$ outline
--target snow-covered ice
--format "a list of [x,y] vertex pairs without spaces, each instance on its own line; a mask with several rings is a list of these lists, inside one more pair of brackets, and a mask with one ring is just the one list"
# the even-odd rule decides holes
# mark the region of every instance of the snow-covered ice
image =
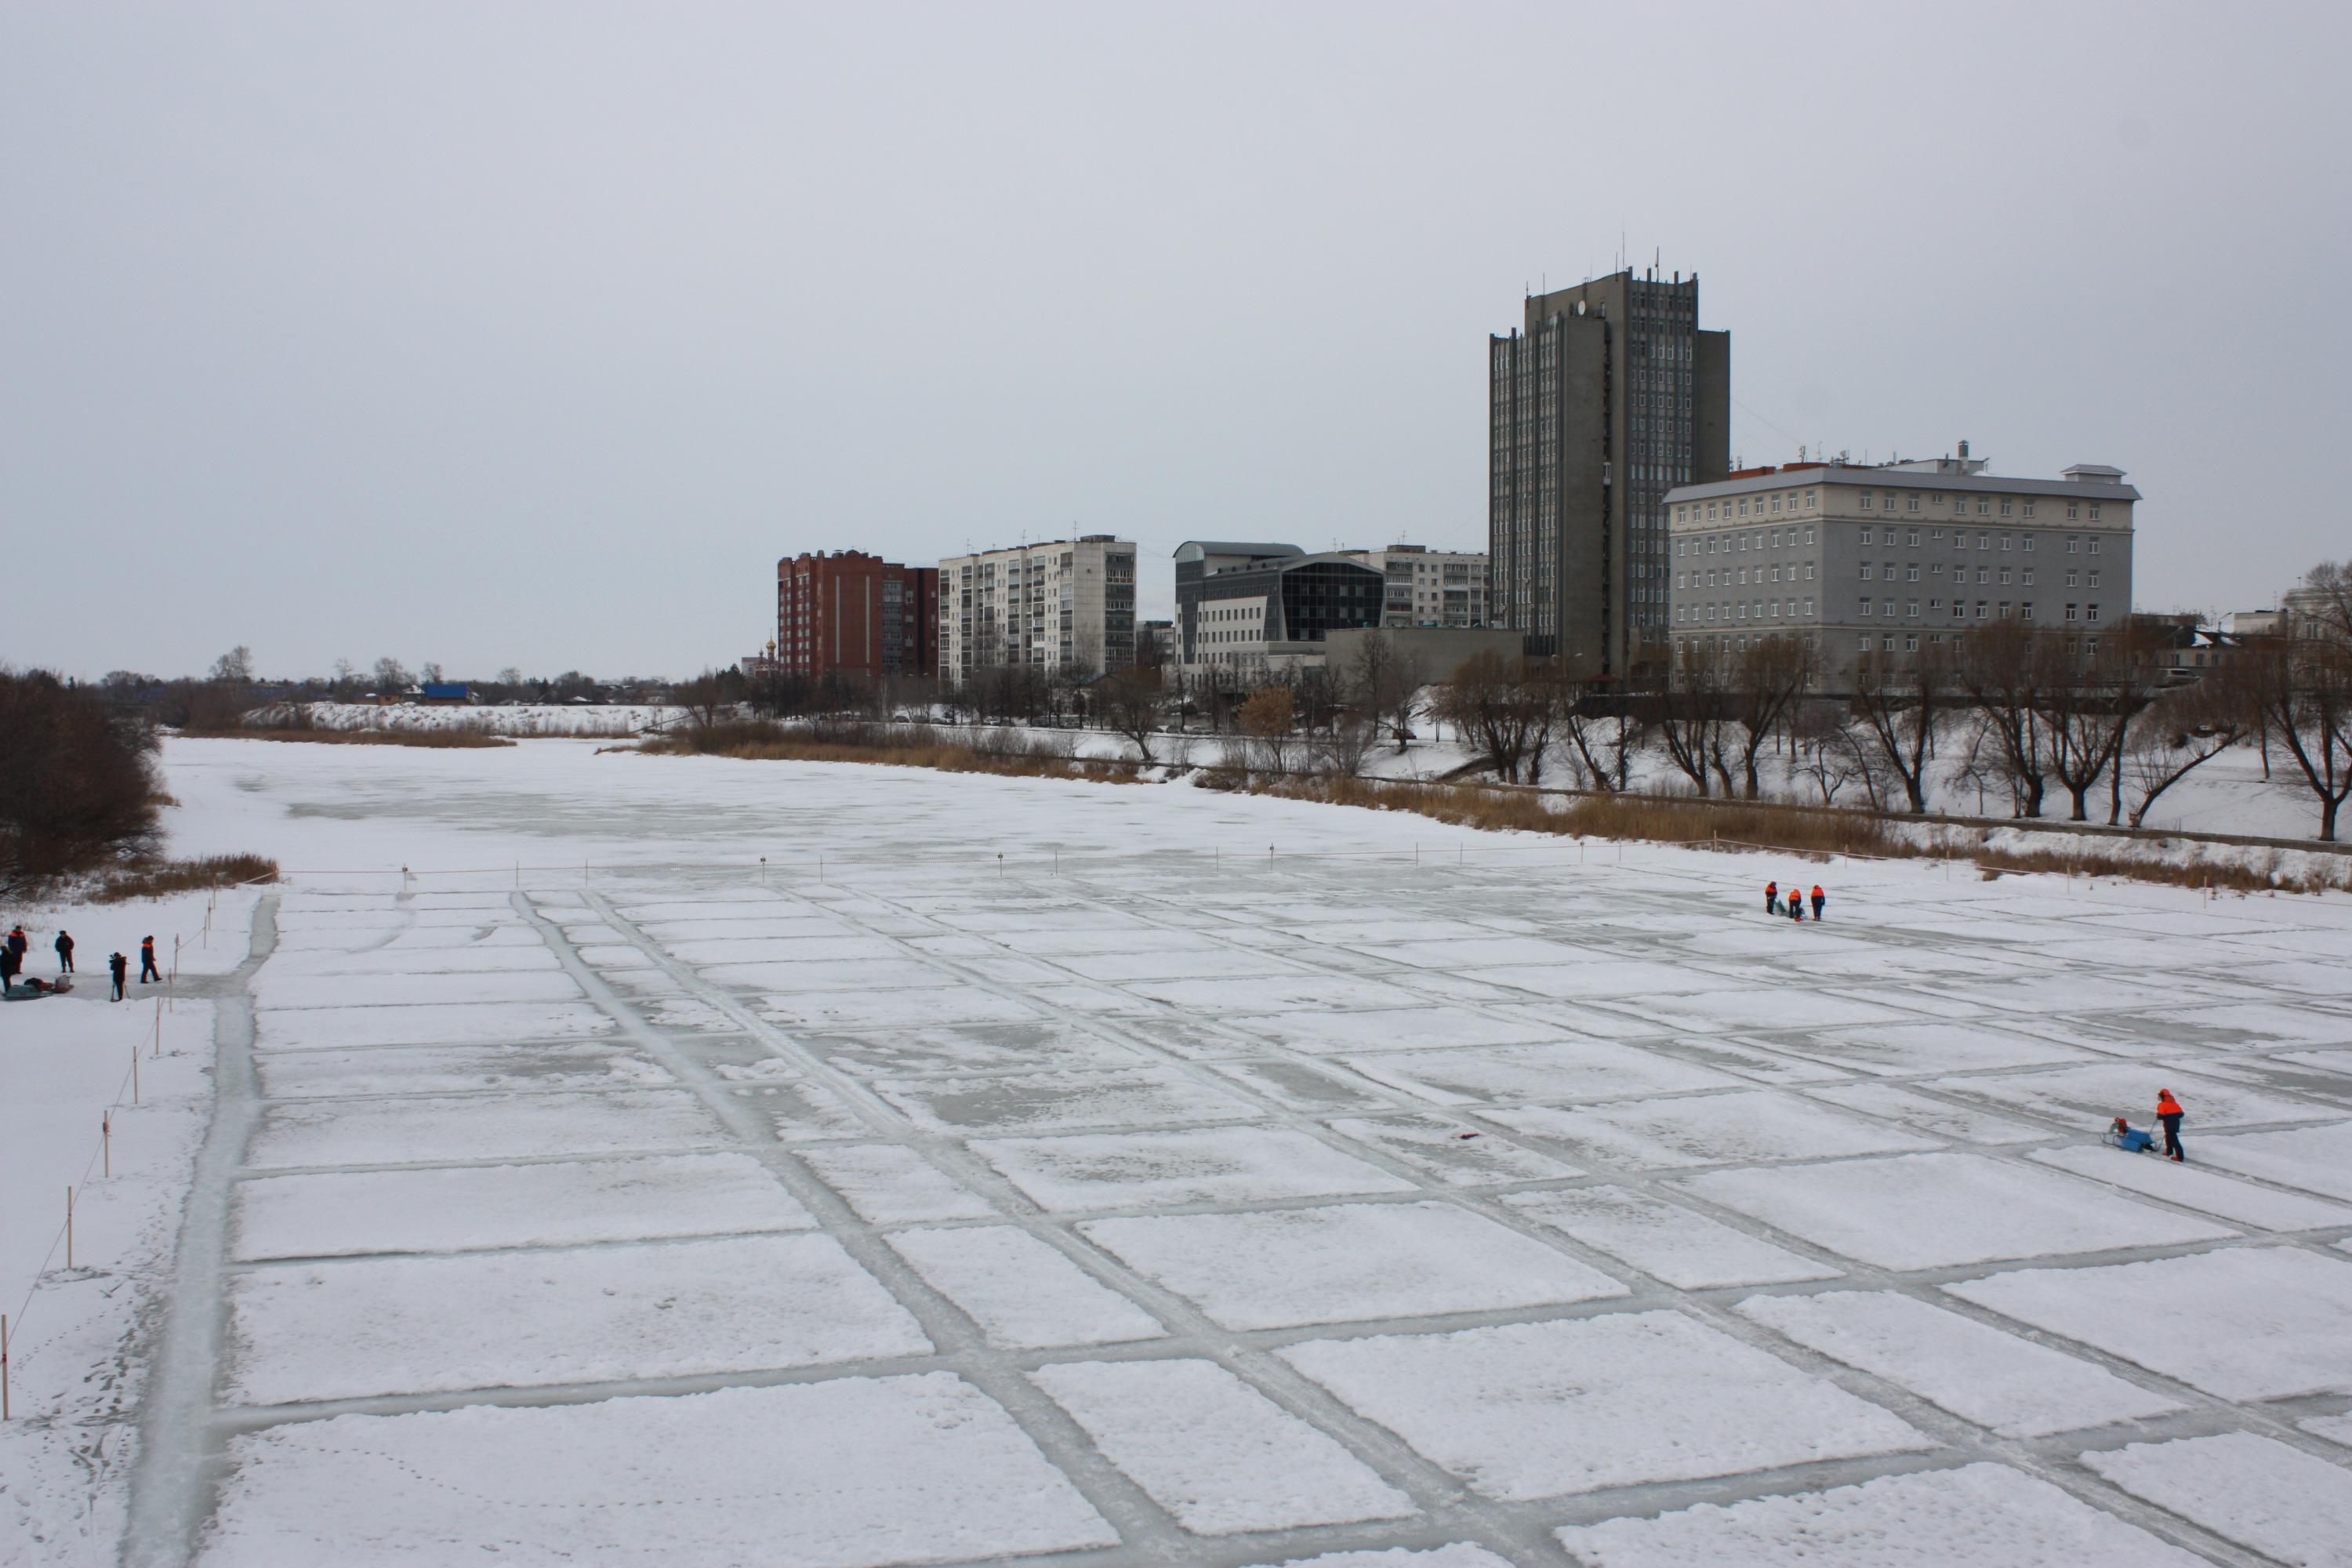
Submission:
[[2337,1261],[2287,1247],[2237,1248],[2105,1268],[2028,1269],[1946,1287],[1955,1295],[2039,1329],[2069,1337],[2228,1400],[2258,1401],[2316,1393],[2352,1393],[2352,1260]]
[[[142,1107],[115,1114],[115,1175],[81,1175],[142,1011],[75,998],[0,1016],[0,1176],[16,1194],[78,1184],[77,1268],[42,1263],[56,1225],[0,1205],[16,1419],[0,1429],[0,1564],[337,1563],[808,1563],[858,1568],[1103,1552],[1095,1561],[1390,1568],[1696,1563],[1824,1565],[2328,1561],[2352,1423],[2352,984],[2342,981],[2352,900],[2246,898],[1882,864],[1475,835],[1407,816],[1196,790],[596,753],[592,742],[540,740],[489,752],[172,742],[174,853],[269,852],[289,880],[225,902],[184,973]],[[2189,1166],[2125,1155],[2098,1142],[2109,1116],[2145,1117],[2160,1085],[2189,1100]],[[1767,922],[1753,907],[1765,876],[1830,886],[1830,926]],[[97,950],[122,921],[177,931],[175,905],[56,913]],[[2263,1467],[2304,1472],[2288,1497],[2263,1491]]]
[[1848,1257],[1891,1269],[1909,1270],[2062,1253],[2218,1240],[2237,1234],[2223,1227],[2133,1202],[2097,1186],[2052,1173],[1967,1153],[1918,1153],[1874,1161],[1703,1173],[1682,1180],[1686,1190]]
[[1903,1386],[1927,1401],[2003,1436],[2041,1436],[2163,1415],[2183,1408],[2181,1401],[2133,1385],[2109,1372],[2053,1349],[1894,1291],[1838,1291],[1810,1296],[1757,1297],[1740,1305],[1741,1313],[1811,1349]]
[[2352,1470],[2271,1438],[2242,1432],[2161,1443],[2134,1444],[2118,1450],[2085,1453],[2084,1464],[2128,1491],[2295,1568],[2352,1568]]
[[1202,1360],[1061,1363],[1045,1365],[1030,1375],[1083,1426],[1106,1456],[1192,1533],[1207,1536],[1411,1515],[1413,1502],[1335,1442],[1216,1363]]
[[1565,1304],[1628,1294],[1623,1283],[1515,1231],[1441,1204],[1355,1204],[1320,1207],[1103,1220],[1081,1224],[1079,1231],[1153,1280],[1198,1304],[1213,1321],[1233,1329],[1278,1328],[1328,1321],[1412,1318]]
[[1929,1447],[1930,1441],[1895,1415],[1672,1310],[1431,1333],[1309,1342],[1280,1352],[1284,1359],[1489,1498],[1524,1500],[1649,1482],[1680,1480]]
[[2009,1568],[2186,1568],[2203,1561],[2079,1500],[2055,1486],[2003,1466],[1978,1463],[1961,1468],[1890,1477],[1822,1492],[1770,1497],[1724,1506],[1706,1504],[1653,1518],[1625,1518],[1559,1531],[1561,1542],[1590,1568],[1916,1568],[1966,1563]]

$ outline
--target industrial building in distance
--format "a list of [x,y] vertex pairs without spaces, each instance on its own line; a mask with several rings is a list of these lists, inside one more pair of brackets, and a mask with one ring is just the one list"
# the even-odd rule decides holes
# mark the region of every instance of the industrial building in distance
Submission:
[[1174,552],[1176,607],[1171,658],[1182,671],[1246,682],[1325,667],[1332,634],[1370,628],[1464,632],[1483,626],[1486,617],[1486,562],[1482,556],[1402,543],[1381,550],[1346,550],[1310,554],[1291,543],[1189,541]]

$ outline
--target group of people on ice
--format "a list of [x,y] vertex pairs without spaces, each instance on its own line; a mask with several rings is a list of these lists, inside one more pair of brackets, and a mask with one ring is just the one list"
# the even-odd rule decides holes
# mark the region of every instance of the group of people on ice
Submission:
[[[20,923],[0,943],[0,993],[12,1000],[28,999],[71,989],[76,945],[69,932],[60,929],[52,944],[58,960],[58,980],[53,983],[22,975],[30,941]],[[140,984],[162,983],[164,977],[157,965],[154,936],[142,939]],[[109,965],[112,987],[111,1000],[123,1000],[130,961],[119,951],[110,955]]]
[[[1806,895],[1801,887],[1791,886],[1784,900],[1776,879],[1768,881],[1765,893],[1767,913],[1801,922],[1805,918]],[[1811,889],[1811,918],[1817,922],[1822,920],[1826,900],[1822,888],[1816,883]]]

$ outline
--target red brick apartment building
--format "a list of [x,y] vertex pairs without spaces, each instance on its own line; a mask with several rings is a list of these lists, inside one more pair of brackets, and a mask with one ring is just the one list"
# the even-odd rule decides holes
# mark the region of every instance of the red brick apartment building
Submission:
[[783,558],[778,564],[777,664],[782,673],[818,678],[832,670],[867,676],[935,676],[938,671],[938,569],[900,565],[855,550]]

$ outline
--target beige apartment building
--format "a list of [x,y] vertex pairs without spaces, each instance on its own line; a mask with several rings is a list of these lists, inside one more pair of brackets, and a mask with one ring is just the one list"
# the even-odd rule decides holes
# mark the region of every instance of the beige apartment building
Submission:
[[1672,639],[1677,668],[1697,653],[1733,654],[1774,633],[1801,636],[1818,654],[1822,690],[1844,691],[1859,655],[1914,652],[1974,626],[2006,618],[2090,636],[2124,626],[2132,610],[2133,508],[2140,497],[2117,468],[2081,463],[2054,479],[1995,476],[1962,443],[1958,456],[1862,468],[1839,461],[1745,470],[1718,482],[1676,488],[1668,493]]
[[1026,666],[1049,674],[1097,675],[1132,667],[1135,657],[1136,546],[1113,535],[1097,534],[958,556],[941,561],[938,579],[940,674],[944,681],[959,685],[977,668]]
[[1433,626],[1475,627],[1488,626],[1488,557],[1483,552],[1437,551],[1423,545],[1397,544],[1383,549],[1342,551],[1337,553],[1382,573],[1386,582],[1381,625],[1394,628]]

